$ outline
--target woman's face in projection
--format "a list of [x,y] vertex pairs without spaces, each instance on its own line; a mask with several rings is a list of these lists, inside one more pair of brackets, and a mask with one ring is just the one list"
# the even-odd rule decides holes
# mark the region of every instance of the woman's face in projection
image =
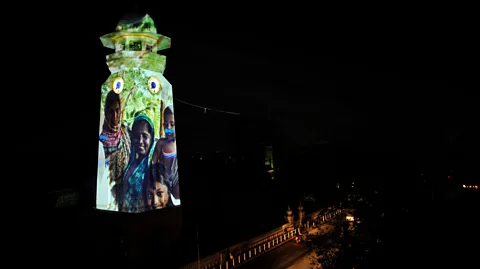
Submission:
[[132,131],[132,139],[133,145],[135,148],[136,153],[140,156],[146,156],[152,143],[152,136],[149,130],[148,125],[145,121],[141,121],[134,125]]
[[167,129],[175,131],[175,125],[174,114],[172,113],[168,113],[170,114],[166,114],[164,118],[164,125],[165,133],[166,137],[171,139],[175,137],[175,132],[173,132],[173,134],[168,133],[167,130]]

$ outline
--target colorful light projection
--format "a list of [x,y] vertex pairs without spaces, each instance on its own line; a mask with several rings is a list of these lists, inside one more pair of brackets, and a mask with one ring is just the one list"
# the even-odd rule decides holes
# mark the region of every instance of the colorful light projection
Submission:
[[113,54],[107,55],[107,63],[111,74],[101,87],[101,99],[96,200],[96,209],[136,213],[180,205],[180,201],[174,113],[173,104],[172,86],[163,75],[167,57],[156,52],[170,47],[170,38],[159,34],[151,17],[147,13],[144,17],[128,16],[118,22],[116,31],[100,37],[103,46],[116,50]]

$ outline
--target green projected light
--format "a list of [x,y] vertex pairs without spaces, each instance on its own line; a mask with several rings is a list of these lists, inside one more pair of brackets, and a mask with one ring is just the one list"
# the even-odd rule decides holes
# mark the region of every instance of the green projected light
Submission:
[[115,32],[105,35],[100,38],[104,46],[116,50],[113,54],[107,55],[107,65],[111,74],[101,87],[98,167],[96,204],[98,209],[136,213],[180,205],[180,198],[176,152],[175,125],[173,103],[172,86],[163,75],[166,61],[166,57],[156,52],[170,47],[170,38],[158,34],[152,18],[147,14],[142,17],[132,17],[121,20],[118,24]]

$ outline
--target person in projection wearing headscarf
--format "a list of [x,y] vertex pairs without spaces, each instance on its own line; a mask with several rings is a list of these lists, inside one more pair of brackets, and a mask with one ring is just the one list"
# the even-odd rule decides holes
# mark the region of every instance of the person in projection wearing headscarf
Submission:
[[[118,202],[118,195],[121,188],[120,183],[129,160],[130,148],[130,138],[128,129],[126,125],[122,123],[122,117],[123,113],[120,95],[111,90],[107,94],[104,104],[104,116],[102,128],[99,138],[100,142],[103,144],[103,148],[106,165],[108,167],[106,176],[108,180],[111,192],[108,195],[113,197],[107,206],[107,209],[114,210],[118,210],[117,204]],[[128,99],[133,91],[131,91],[127,98]]]
[[151,162],[153,154],[155,140],[154,125],[150,118],[145,115],[138,115],[134,120],[132,125],[131,138],[132,147],[129,162],[123,178],[123,186],[120,197],[119,206],[119,211],[134,213],[146,211],[150,209],[149,194],[151,183]]
[[174,206],[180,205],[180,193],[179,188],[178,167],[176,147],[175,120],[173,106],[169,106],[164,109],[163,116],[163,124],[165,136],[159,139],[155,147],[153,161],[154,175],[157,181],[167,186],[170,195],[169,204],[167,205]]

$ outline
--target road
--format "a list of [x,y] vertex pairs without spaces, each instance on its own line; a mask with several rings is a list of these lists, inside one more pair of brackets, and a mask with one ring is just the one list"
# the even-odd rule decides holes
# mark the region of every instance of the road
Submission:
[[238,267],[244,269],[252,269],[256,268],[269,269],[284,269],[288,268],[311,251],[303,244],[299,244],[292,240],[283,245],[271,250],[260,256]]
[[[297,244],[294,239],[272,250],[271,250],[260,256],[238,267],[244,269],[262,268],[263,269],[286,269],[309,268],[309,257],[312,251],[303,243]],[[322,224],[320,228],[316,228],[309,231],[309,233],[314,234],[318,232],[322,234],[334,228],[329,224]]]

